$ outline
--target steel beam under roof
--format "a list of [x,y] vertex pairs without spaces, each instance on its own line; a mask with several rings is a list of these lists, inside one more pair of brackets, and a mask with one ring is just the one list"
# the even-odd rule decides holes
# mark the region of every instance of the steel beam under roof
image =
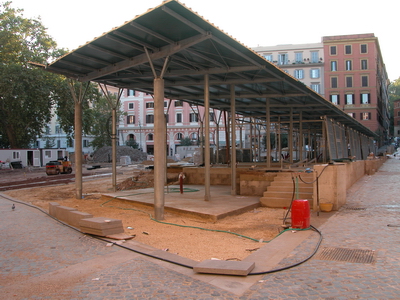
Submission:
[[295,121],[298,116],[302,116],[304,130],[308,125],[307,121],[319,120],[323,116],[327,116],[370,137],[376,137],[376,134],[296,79],[287,74],[176,0],[169,0],[117,28],[106,33],[46,66],[47,70],[81,81],[92,81],[122,88],[126,88],[153,94],[154,72],[161,72],[167,58],[167,69],[163,75],[165,86],[165,97],[204,106],[204,75],[209,74],[209,95],[211,108],[226,110],[230,107],[230,85],[234,85],[236,101],[236,112],[241,115],[265,120],[266,110],[266,99],[269,98],[270,122],[288,121],[291,110]]

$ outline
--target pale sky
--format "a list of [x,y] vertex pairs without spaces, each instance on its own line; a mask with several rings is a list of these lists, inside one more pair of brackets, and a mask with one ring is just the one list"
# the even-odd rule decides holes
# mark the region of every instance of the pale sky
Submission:
[[[187,6],[248,47],[288,44],[317,43],[321,41],[322,36],[370,33],[374,33],[378,38],[389,78],[392,81],[400,77],[400,38],[396,33],[399,29],[398,21],[400,8],[400,1],[396,0],[367,1],[363,0],[338,0],[334,1],[320,0],[287,0],[283,1],[275,0],[244,0],[240,1],[224,0],[180,0]],[[43,25],[48,28],[48,32],[58,44],[58,46],[72,50],[130,20],[152,8],[161,4],[162,0],[116,0],[112,1],[92,0],[70,0],[66,1],[52,0],[11,0],[13,8],[23,8],[25,17],[41,17]]]

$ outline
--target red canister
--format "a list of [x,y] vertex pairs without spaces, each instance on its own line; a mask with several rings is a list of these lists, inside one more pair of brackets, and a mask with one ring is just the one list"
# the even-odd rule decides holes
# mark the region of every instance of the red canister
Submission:
[[294,200],[292,205],[291,212],[291,227],[294,228],[299,228],[304,229],[310,227],[310,209],[308,200],[303,200],[297,199],[299,200]]

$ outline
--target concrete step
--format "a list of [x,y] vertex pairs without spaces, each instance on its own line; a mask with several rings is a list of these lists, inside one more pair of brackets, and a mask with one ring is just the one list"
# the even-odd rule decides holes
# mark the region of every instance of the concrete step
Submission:
[[[269,191],[288,191],[292,192],[293,190],[293,186],[281,185],[271,185],[266,189]],[[299,192],[308,192],[312,193],[313,191],[313,187],[311,186],[299,186],[298,189]]]
[[[281,191],[283,192],[277,191],[267,191],[263,193],[263,197],[270,197],[285,198],[292,199],[293,195],[293,194],[291,191],[287,192]],[[312,199],[313,193],[301,192],[299,192],[297,197],[295,193],[295,198],[304,199]]]
[[[260,200],[262,206],[274,208],[287,208],[290,206],[291,202],[291,197],[290,199],[286,198],[270,197],[261,197]],[[313,202],[313,200],[311,199],[306,199],[310,202],[309,203],[310,208],[312,208]]]

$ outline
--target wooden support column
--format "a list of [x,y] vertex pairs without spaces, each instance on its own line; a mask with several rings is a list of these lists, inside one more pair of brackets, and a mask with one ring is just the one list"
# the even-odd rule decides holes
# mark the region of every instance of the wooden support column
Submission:
[[82,146],[82,103],[85,97],[86,92],[89,86],[90,82],[86,82],[85,87],[83,83],[79,83],[68,78],[68,85],[72,96],[74,100],[74,108],[75,112],[74,117],[74,130],[75,142],[74,146],[75,156],[75,199],[82,199],[82,163],[83,159]]
[[266,162],[267,168],[270,168],[271,166],[271,161],[272,155],[270,135],[271,135],[271,131],[270,113],[270,100],[268,97],[266,100],[266,149]]
[[209,201],[211,197],[210,196],[210,131],[209,108],[210,108],[209,101],[210,101],[209,96],[209,75],[205,73],[204,78],[204,94],[205,114],[204,118],[205,128],[205,153],[204,157],[205,173],[205,194],[204,199],[205,201]]
[[250,161],[253,162],[253,156],[254,158],[253,153],[253,127],[252,120],[254,119],[250,118],[249,117],[250,121],[249,125],[250,127],[250,139],[249,143],[250,147],[249,146],[250,150]]
[[236,195],[236,160],[237,162],[236,155],[236,120],[235,91],[235,87],[234,85],[230,85],[230,90],[231,118],[231,143],[232,147],[231,162],[231,195]]
[[82,150],[82,101],[75,101],[75,105],[74,110],[75,108],[74,125],[74,133],[75,143],[74,148],[75,154],[75,184],[76,194],[75,199],[82,199],[82,192],[83,188],[82,177],[82,160],[83,162],[82,155],[83,155]]
[[304,143],[303,132],[303,124],[302,115],[302,111],[300,111],[299,116],[299,150],[299,161],[302,161],[304,159],[303,154]]
[[117,163],[117,138],[118,140],[117,131],[117,111],[120,106],[120,100],[123,92],[123,88],[119,88],[117,99],[114,98],[108,90],[107,85],[99,83],[98,84],[102,91],[111,109],[112,121],[111,137],[112,153],[112,180],[113,192],[117,192],[117,173],[116,169]]
[[161,78],[154,78],[154,132],[155,136],[154,143],[154,212],[156,220],[164,220],[164,186],[166,175],[166,126],[164,112],[164,80]]
[[289,144],[288,142],[289,154],[289,161],[292,165],[293,163],[293,108],[290,108],[290,118],[289,131],[288,138]]

